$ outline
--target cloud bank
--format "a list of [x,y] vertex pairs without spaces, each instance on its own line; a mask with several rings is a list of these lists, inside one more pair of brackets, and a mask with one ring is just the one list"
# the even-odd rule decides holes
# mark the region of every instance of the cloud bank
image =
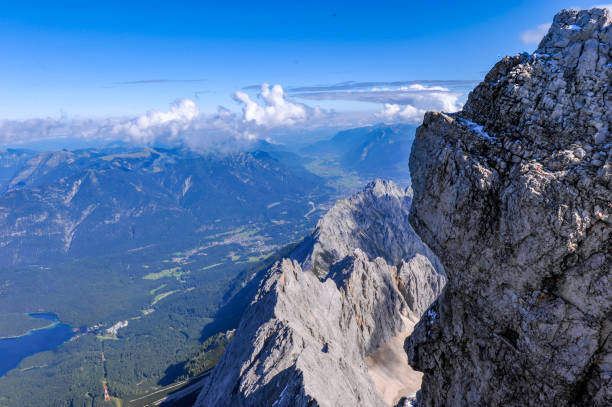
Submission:
[[[0,145],[16,145],[47,140],[76,139],[96,141],[122,141],[139,145],[148,145],[166,143],[181,143],[195,148],[220,150],[238,147],[257,139],[263,139],[274,133],[280,134],[286,130],[305,131],[327,128],[353,127],[367,125],[382,121],[416,123],[422,120],[423,114],[429,110],[452,112],[461,108],[460,96],[466,92],[452,91],[447,86],[470,88],[476,83],[469,81],[424,81],[420,83],[405,81],[401,82],[346,82],[341,84],[290,88],[289,93],[279,85],[261,84],[257,93],[238,91],[232,96],[242,110],[235,112],[221,106],[213,113],[202,113],[192,99],[180,99],[171,104],[168,110],[152,110],[136,117],[119,117],[100,119],[43,118],[18,121],[10,120],[0,120]],[[341,112],[325,109],[296,101],[296,99],[311,100],[339,100],[364,102],[364,109]],[[386,86],[369,86],[372,84],[383,84]],[[402,82],[401,86],[390,86]]]
[[418,109],[411,105],[402,106],[395,104],[384,104],[383,110],[378,113],[377,116],[384,120],[391,121],[395,121],[395,120],[408,122],[411,123],[415,123],[421,121],[423,117],[427,110],[423,109]]
[[[455,112],[461,108],[460,97],[465,93],[451,90],[447,87],[441,85],[445,82],[429,81],[427,85],[419,83],[412,83],[408,86],[390,87],[372,87],[364,89],[360,83],[349,83],[326,87],[297,88],[302,89],[315,89],[308,92],[297,92],[293,96],[297,98],[316,100],[339,100],[365,102],[383,105],[383,109],[375,117],[388,121],[402,121],[414,123],[421,121],[425,112],[431,110],[450,112]],[[465,81],[458,81],[464,86],[473,86],[477,82]]]
[[167,111],[152,110],[138,117],[123,117],[94,120],[88,119],[47,118],[18,121],[0,120],[0,145],[14,145],[44,140],[70,138],[92,140],[116,140],[141,145],[150,145],[156,143],[184,143],[193,147],[221,149],[223,145],[235,146],[246,141],[264,137],[271,129],[283,127],[324,125],[326,118],[334,117],[332,113],[291,101],[280,85],[263,84],[255,101],[245,92],[238,92],[234,95],[237,102],[242,105],[241,115],[221,106],[213,115],[200,112],[194,100],[184,99],[175,101]]
[[[375,87],[393,87],[408,86],[418,84],[426,86],[440,86],[452,89],[463,89],[466,87],[472,87],[478,82],[473,80],[409,80],[407,81],[372,81],[366,82],[348,81],[332,84],[327,84],[304,86],[289,86],[286,89],[289,94],[294,94],[302,92],[330,91],[345,90],[352,90],[359,89],[366,90]],[[260,89],[261,85],[251,85],[241,88],[244,90],[256,90]]]
[[355,90],[341,91],[300,93],[294,96],[301,98],[316,100],[339,100],[356,101],[385,104],[390,103],[405,105],[417,105],[429,109],[448,111],[454,111],[457,107],[457,102],[462,93],[452,92],[447,88],[436,86],[425,86],[418,84],[414,84],[409,86],[403,86],[395,89],[389,88],[374,88],[367,90]]
[[250,99],[249,95],[241,91],[236,92],[234,96],[235,100],[243,105],[243,120],[247,122],[253,122],[257,125],[269,128],[271,127],[290,126],[305,121],[313,116],[318,116],[322,115],[322,110],[315,108],[311,108],[303,104],[293,102],[287,96],[283,89],[280,85],[275,85],[271,87],[268,83],[263,83],[259,95],[264,104],[260,104]]
[[[188,99],[184,99],[176,101],[172,104],[169,111],[150,111],[143,115],[134,119],[126,119],[112,125],[108,131],[109,135],[117,136],[120,138],[127,138],[128,140],[137,144],[148,144],[162,137],[168,140],[175,140],[183,132],[188,131],[200,115],[199,109],[193,101]],[[99,131],[103,131],[102,127]]]

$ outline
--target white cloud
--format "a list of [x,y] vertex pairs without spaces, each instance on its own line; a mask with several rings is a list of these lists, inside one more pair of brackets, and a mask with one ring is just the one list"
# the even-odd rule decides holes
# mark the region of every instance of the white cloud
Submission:
[[270,86],[263,83],[259,96],[264,101],[261,105],[254,101],[244,92],[236,92],[235,99],[244,106],[241,113],[234,113],[221,106],[215,114],[202,114],[195,102],[189,99],[184,99],[174,102],[167,111],[152,110],[140,116],[91,120],[43,118],[20,121],[0,120],[0,145],[14,145],[44,140],[71,139],[100,140],[119,140],[141,145],[151,145],[157,143],[184,143],[193,147],[221,150],[257,139],[266,137],[272,128],[287,128],[300,125],[304,128],[320,126],[327,124],[325,119],[334,116],[329,112],[291,101],[285,94],[280,85]]
[[[364,82],[348,81],[332,84],[317,85],[290,87],[286,90],[291,94],[306,92],[336,91],[343,90],[372,89],[379,87],[395,88],[405,86],[416,84],[438,86],[448,88],[457,88],[461,89],[467,87],[472,87],[478,82],[467,80],[424,80],[420,81],[410,80],[402,81],[376,81]],[[242,89],[259,89],[261,85],[250,85]]]
[[101,140],[119,140],[141,145],[148,145],[158,142],[184,142],[190,144],[201,144],[211,141],[218,142],[225,138],[238,138],[243,137],[238,126],[231,125],[239,120],[230,113],[221,111],[211,115],[202,115],[194,101],[184,98],[173,103],[167,111],[152,110],[138,117],[108,118],[95,120],[89,119],[55,119],[51,118],[31,119],[22,121],[0,120],[0,145],[14,145],[45,140],[68,139]]
[[183,132],[188,131],[194,122],[199,118],[200,114],[199,109],[193,101],[188,99],[182,99],[172,104],[169,111],[150,111],[143,115],[134,119],[130,119],[114,124],[110,129],[110,134],[113,134],[126,137],[132,141],[139,144],[146,144],[154,141],[160,138],[164,138],[168,140],[174,140]]
[[15,145],[46,140],[71,139],[111,141],[119,140],[141,145],[150,145],[158,143],[181,143],[201,149],[216,150],[226,150],[238,148],[251,141],[292,130],[299,132],[320,129],[369,125],[381,120],[419,122],[426,110],[439,110],[451,113],[461,108],[458,98],[464,93],[451,91],[440,84],[430,81],[425,84],[413,83],[403,83],[395,87],[390,84],[380,83],[380,88],[333,90],[301,93],[304,98],[317,99],[363,101],[385,106],[381,112],[375,114],[374,105],[364,109],[339,112],[313,107],[294,101],[280,85],[262,84],[256,98],[244,92],[236,92],[234,99],[243,107],[239,112],[233,112],[224,107],[211,114],[201,113],[194,100],[184,99],[175,102],[166,110],[152,110],[140,116],[97,119],[42,118],[19,121],[0,120],[0,145]]
[[538,44],[546,34],[551,26],[551,22],[538,25],[535,29],[524,30],[520,35],[521,40],[526,44]]
[[[460,94],[455,92],[450,92],[447,88],[440,86],[427,86],[419,84],[413,84],[407,87],[403,86],[396,90],[390,89],[375,89],[374,99],[383,101],[383,109],[375,116],[387,121],[397,121],[413,123],[417,123],[421,122],[425,113],[432,110],[436,111],[453,112],[457,111],[461,109],[461,103],[458,101]],[[399,103],[393,103],[393,101],[399,101]]]
[[413,84],[409,86],[402,86],[398,88],[378,88],[376,87],[364,90],[352,90],[321,92],[296,93],[295,97],[306,99],[321,100],[342,100],[367,102],[381,104],[411,105],[418,109],[451,112],[459,110],[460,106],[458,101],[461,93],[451,91],[447,88],[440,86],[427,86],[419,84]]
[[407,87],[400,87],[400,89],[405,90],[407,89],[425,91],[437,91],[448,92],[449,90],[450,89],[440,86],[426,86],[419,84],[413,84]]
[[401,106],[396,104],[384,104],[383,110],[376,115],[380,118],[389,121],[399,121],[411,123],[418,123],[422,121],[423,117],[427,110],[415,108],[414,106],[410,105]]
[[259,126],[268,127],[290,126],[304,121],[311,116],[321,112],[317,109],[312,109],[303,104],[297,103],[288,99],[286,94],[280,85],[275,85],[271,87],[268,83],[263,83],[259,95],[264,104],[260,104],[250,98],[249,95],[241,91],[235,92],[234,99],[243,105],[243,120],[246,122],[252,122]]

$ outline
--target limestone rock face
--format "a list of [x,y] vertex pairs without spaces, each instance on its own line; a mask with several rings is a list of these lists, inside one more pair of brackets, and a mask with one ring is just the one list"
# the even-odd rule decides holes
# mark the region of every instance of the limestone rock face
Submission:
[[440,274],[432,264],[429,258],[421,254],[417,254],[407,261],[403,260],[399,269],[399,276],[398,287],[413,315],[420,317],[434,301],[441,292],[446,280],[440,277]]
[[433,262],[433,267],[437,270],[442,270],[440,263],[430,250],[419,238],[415,238],[415,233],[409,222],[409,212],[411,195],[391,182],[380,180],[372,183],[363,191],[339,202],[320,220],[313,235],[313,248],[304,262],[306,268],[312,269],[320,276],[326,276],[332,263],[352,254],[355,248],[359,248],[365,252],[369,258],[381,257],[390,265],[399,265],[403,260],[411,258],[416,253],[421,253]]
[[[610,121],[612,102],[609,92],[612,67],[610,63],[610,48],[612,40],[612,31],[610,27],[610,12],[606,9],[578,10],[564,10],[555,16],[552,26],[534,54],[522,54],[505,58],[496,64],[477,88],[473,91],[460,116],[481,126],[489,133],[509,143],[518,141],[517,146],[503,145],[514,156],[538,159],[549,165],[569,164],[574,158],[563,153],[568,150],[578,159],[604,161],[593,155],[605,148],[611,134]],[[585,153],[575,151],[580,147]],[[588,145],[595,150],[588,150]]]
[[[409,370],[402,344],[420,314],[440,292],[444,284],[445,275],[437,260],[420,240],[406,221],[409,211],[410,199],[406,192],[389,182],[378,181],[367,186],[363,192],[340,202],[321,220],[312,236],[296,249],[292,256],[279,262],[267,272],[254,299],[242,319],[233,339],[219,364],[205,383],[196,406],[389,406],[417,391],[420,385],[420,375]],[[394,374],[392,386],[383,379],[396,370],[409,373]],[[387,246],[387,239],[393,239],[393,245]],[[398,354],[404,358],[394,358]]]
[[410,220],[423,241],[439,256],[449,280],[443,293],[426,312],[405,344],[411,366],[424,373],[420,402],[425,406],[612,406],[612,179],[611,18],[608,10],[594,9],[584,11],[564,10],[558,14],[535,54],[503,58],[487,75],[484,81],[471,93],[463,110],[457,114],[428,113],[417,133],[410,160],[414,194]]

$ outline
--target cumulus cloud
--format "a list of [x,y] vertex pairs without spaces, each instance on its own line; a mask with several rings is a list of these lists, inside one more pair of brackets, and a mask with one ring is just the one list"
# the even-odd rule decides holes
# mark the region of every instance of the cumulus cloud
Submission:
[[174,102],[168,110],[151,110],[140,116],[134,117],[119,117],[94,120],[73,119],[63,118],[59,119],[47,118],[18,121],[0,120],[0,144],[12,145],[51,139],[119,140],[140,145],[151,145],[157,143],[184,143],[193,147],[219,149],[264,137],[273,128],[291,127],[295,125],[310,126],[322,125],[328,113],[318,108],[313,108],[290,100],[280,85],[271,86],[263,83],[258,96],[262,103],[251,99],[247,93],[236,92],[235,100],[243,106],[242,113],[235,113],[222,106],[214,114],[202,114],[193,100],[184,99]]
[[[281,134],[290,129],[301,132],[318,129],[368,125],[381,120],[419,122],[426,110],[457,111],[460,107],[459,98],[463,93],[450,90],[440,83],[430,81],[393,87],[385,86],[343,90],[300,92],[300,98],[316,100],[347,100],[375,103],[363,110],[342,111],[326,110],[295,101],[298,94],[287,93],[282,86],[265,84],[260,86],[257,93],[235,92],[234,99],[242,109],[235,112],[221,106],[215,113],[202,113],[193,100],[183,99],[175,102],[166,110],[152,110],[135,117],[120,117],[97,119],[44,118],[18,121],[10,120],[0,120],[0,145],[14,145],[45,140],[72,139],[111,141],[118,140],[140,145],[150,145],[162,143],[181,143],[195,148],[220,150],[237,148],[257,139],[264,139],[272,134]],[[384,109],[376,113],[381,104]],[[363,86],[354,82],[353,86]]]
[[422,121],[423,117],[427,110],[415,108],[414,106],[410,105],[402,106],[395,104],[384,104],[383,110],[376,115],[385,120],[392,121],[396,120],[411,123],[418,123]]
[[234,94],[235,100],[243,105],[243,119],[247,122],[252,122],[260,126],[268,127],[291,126],[297,123],[303,122],[312,116],[321,115],[320,109],[314,109],[302,104],[291,101],[287,96],[281,85],[275,85],[271,87],[268,83],[263,83],[258,96],[263,103],[261,104],[251,99],[245,92],[239,91]]
[[188,99],[183,99],[173,103],[168,111],[150,111],[143,115],[134,119],[129,119],[121,121],[112,125],[109,130],[109,134],[126,137],[131,141],[140,144],[146,144],[161,138],[172,140],[176,139],[181,133],[190,129],[195,121],[200,115],[199,109],[193,101]]
[[[295,93],[293,96],[297,98],[316,100],[339,100],[365,102],[383,105],[383,110],[374,116],[380,119],[398,121],[419,122],[426,111],[433,110],[437,111],[452,112],[459,110],[461,106],[459,99],[467,90],[475,85],[476,81],[424,81],[420,83],[410,81],[408,85],[360,88],[363,83],[347,83],[327,86],[311,87],[307,88],[303,87],[298,89],[316,89],[312,91]],[[450,83],[458,91],[452,91],[444,85]],[[367,82],[371,84],[376,82]]]
[[526,30],[520,33],[520,37],[524,44],[538,44],[546,34],[551,26],[551,23],[544,23],[539,25],[535,28]]
[[170,141],[177,139],[184,132],[190,130],[200,118],[199,110],[192,100],[184,99],[173,103],[168,111],[152,110],[141,116],[132,118],[109,118],[96,120],[88,119],[70,119],[66,118],[56,119],[51,118],[33,119],[21,121],[0,120],[0,143],[6,144],[23,143],[48,139],[73,138],[95,140],[120,140],[140,144],[149,144],[157,140]]

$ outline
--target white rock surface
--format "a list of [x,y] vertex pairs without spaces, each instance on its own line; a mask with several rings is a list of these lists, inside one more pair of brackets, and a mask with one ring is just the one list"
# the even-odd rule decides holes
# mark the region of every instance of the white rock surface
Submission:
[[[207,406],[386,406],[395,404],[401,397],[416,392],[420,385],[420,375],[408,367],[402,344],[423,309],[438,295],[444,284],[445,277],[438,261],[420,241],[407,221],[410,199],[405,192],[390,182],[377,181],[355,196],[339,202],[319,223],[312,237],[296,250],[293,256],[278,263],[268,271],[255,298],[243,317],[234,338],[220,362],[205,384],[196,405]],[[399,288],[406,292],[410,292],[411,309]],[[423,269],[423,282],[419,278],[419,268]]]

